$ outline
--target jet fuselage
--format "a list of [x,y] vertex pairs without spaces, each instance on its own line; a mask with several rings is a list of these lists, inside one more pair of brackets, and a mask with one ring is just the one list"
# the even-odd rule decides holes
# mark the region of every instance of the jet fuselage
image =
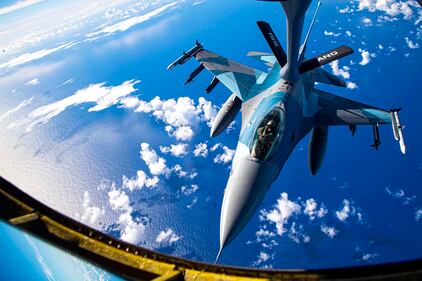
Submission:
[[278,176],[285,163],[298,142],[311,131],[314,124],[314,106],[311,90],[303,82],[302,76],[298,81],[292,83],[281,78],[261,94],[256,95],[257,100],[250,100],[252,107],[256,103],[256,108],[246,126],[242,130],[236,150],[229,179],[225,191],[222,207],[220,226],[220,245],[228,244],[243,228],[256,211],[262,202],[269,187]]

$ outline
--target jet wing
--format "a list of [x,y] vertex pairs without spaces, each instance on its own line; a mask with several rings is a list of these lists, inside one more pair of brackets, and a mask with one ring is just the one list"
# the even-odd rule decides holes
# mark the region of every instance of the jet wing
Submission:
[[382,109],[378,108],[345,98],[328,93],[320,90],[314,89],[314,93],[318,96],[318,103],[319,109],[316,115],[316,121],[318,125],[363,125],[386,124],[390,124],[392,123],[390,112]]
[[256,69],[246,66],[207,50],[203,49],[195,54],[195,58],[225,86],[242,100],[246,100],[250,91],[260,78],[263,79],[266,75],[266,73]]
[[183,53],[180,57],[170,64],[167,68],[169,70],[178,65],[182,65],[192,57],[194,57],[201,65],[191,73],[185,82],[185,85],[189,83],[204,69],[206,69],[214,75],[214,77],[209,85],[206,89],[206,93],[211,92],[220,82],[239,97],[242,101],[246,101],[254,85],[262,83],[268,74],[259,70],[243,65],[220,55],[204,49],[202,45],[197,40],[195,46]]

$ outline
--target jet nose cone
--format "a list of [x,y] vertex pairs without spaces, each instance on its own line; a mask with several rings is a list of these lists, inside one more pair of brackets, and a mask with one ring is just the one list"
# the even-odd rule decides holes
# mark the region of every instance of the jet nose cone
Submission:
[[240,159],[234,168],[227,184],[222,205],[220,221],[220,249],[224,248],[244,227],[253,215],[263,200],[267,190],[275,178],[279,170],[277,166],[269,162],[265,163],[253,161],[248,159]]

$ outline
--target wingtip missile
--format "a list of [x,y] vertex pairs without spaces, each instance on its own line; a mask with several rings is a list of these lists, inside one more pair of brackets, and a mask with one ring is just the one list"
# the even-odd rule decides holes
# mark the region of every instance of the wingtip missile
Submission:
[[187,61],[193,56],[195,56],[199,51],[203,50],[203,47],[201,43],[197,40],[196,41],[195,46],[191,48],[191,49],[187,51],[183,51],[183,52],[182,56],[181,56],[173,62],[167,67],[167,70],[170,70],[175,67],[175,66],[184,64]]
[[399,116],[398,114],[401,109],[401,108],[397,109],[392,109],[390,112],[390,114],[392,122],[392,127],[395,139],[399,142],[401,152],[404,154],[406,153],[406,145],[405,145],[403,132],[404,126],[403,127],[400,123]]

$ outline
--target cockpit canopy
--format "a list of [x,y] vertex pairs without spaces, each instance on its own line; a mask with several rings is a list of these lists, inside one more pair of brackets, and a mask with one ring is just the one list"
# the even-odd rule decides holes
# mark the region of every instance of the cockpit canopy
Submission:
[[259,124],[255,132],[254,136],[250,145],[250,152],[252,157],[263,161],[267,160],[272,154],[278,146],[282,133],[284,130],[284,110],[280,107],[275,107],[265,116]]

